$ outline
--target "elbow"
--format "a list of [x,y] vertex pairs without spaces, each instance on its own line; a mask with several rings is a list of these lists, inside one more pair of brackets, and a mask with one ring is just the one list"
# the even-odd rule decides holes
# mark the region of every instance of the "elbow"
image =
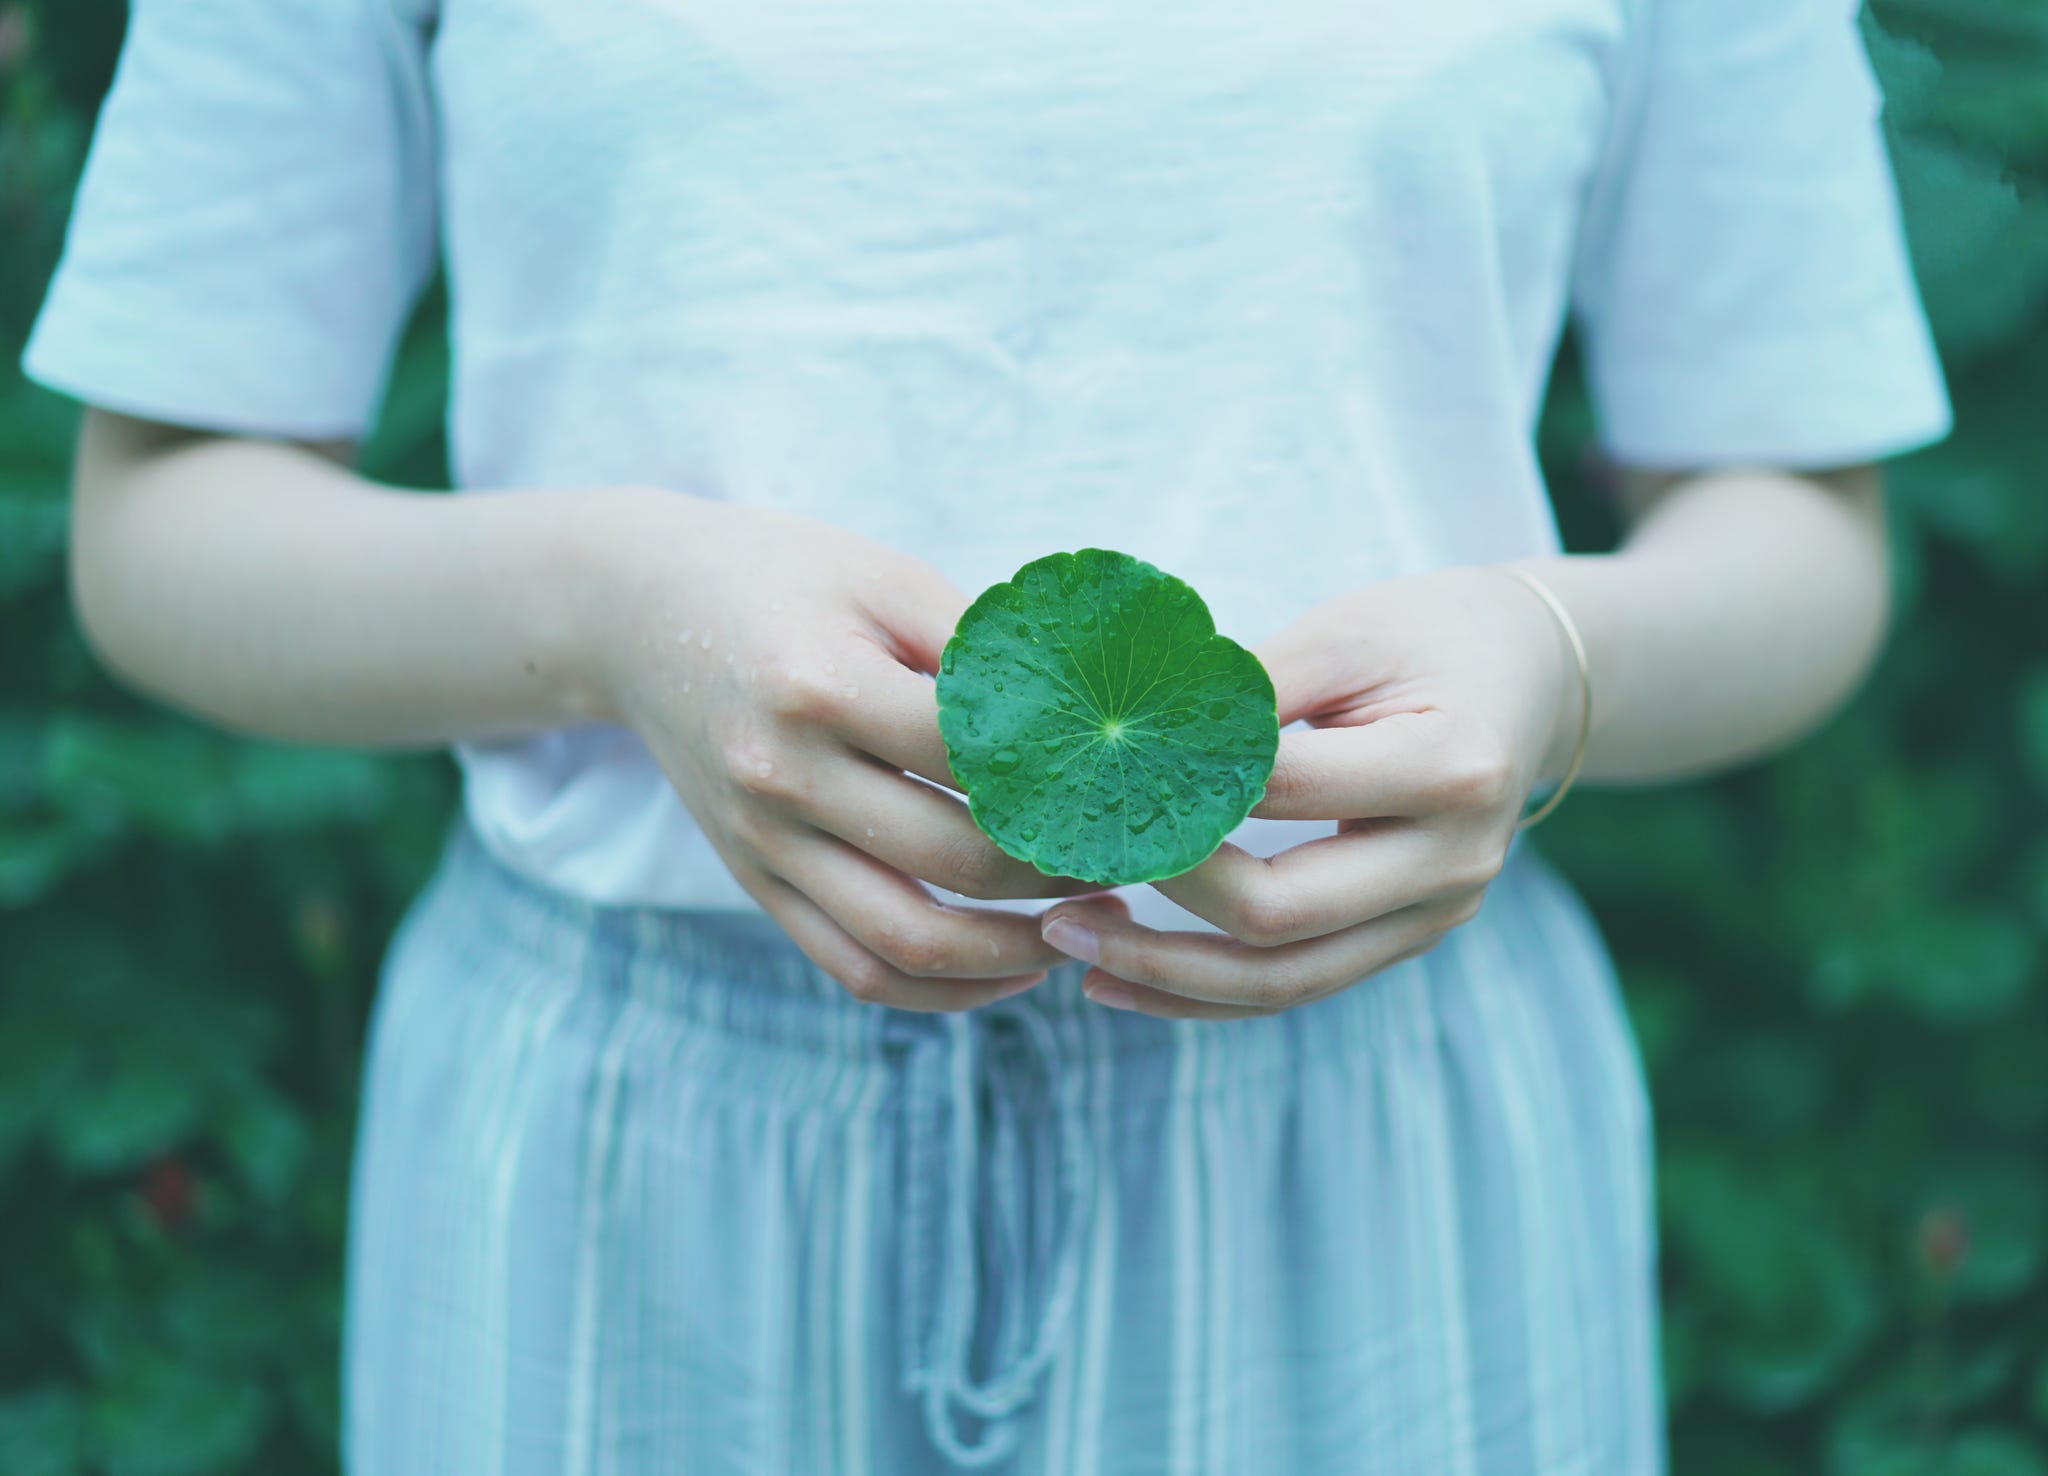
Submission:
[[127,637],[130,621],[124,618],[120,600],[122,582],[118,544],[104,518],[90,511],[83,486],[74,491],[68,541],[67,592],[71,616],[86,648],[105,671],[124,686],[140,690]]
[[72,618],[90,654],[117,682],[142,694],[154,695],[147,682],[146,638],[160,617],[137,605],[151,585],[138,559],[147,556],[146,536],[133,526],[142,489],[135,483],[144,466],[136,426],[90,409],[81,428],[73,476],[67,544],[67,595]]
[[1853,616],[1856,634],[1849,686],[1844,701],[1861,689],[1879,665],[1890,644],[1898,616],[1898,576],[1881,473],[1875,465],[1856,468],[1843,492],[1861,539],[1863,578],[1858,581]]

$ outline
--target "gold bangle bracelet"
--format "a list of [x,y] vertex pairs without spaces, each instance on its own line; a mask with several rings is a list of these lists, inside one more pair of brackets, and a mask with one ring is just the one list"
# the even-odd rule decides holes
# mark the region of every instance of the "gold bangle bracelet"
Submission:
[[1567,769],[1554,792],[1538,809],[1518,820],[1516,830],[1526,829],[1549,815],[1560,803],[1578,775],[1584,758],[1590,734],[1593,703],[1589,663],[1584,643],[1574,621],[1562,603],[1546,584],[1522,568],[1495,564],[1497,570],[1522,582],[1545,603],[1564,631],[1577,664],[1582,697],[1578,738]]

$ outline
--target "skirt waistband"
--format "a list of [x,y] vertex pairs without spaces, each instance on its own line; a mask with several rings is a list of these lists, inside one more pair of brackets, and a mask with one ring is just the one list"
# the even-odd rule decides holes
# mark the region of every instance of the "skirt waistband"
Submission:
[[[594,978],[679,1025],[811,1056],[880,1061],[945,1030],[944,1017],[858,1002],[801,951],[766,913],[621,907],[595,904],[519,874],[494,857],[466,825],[457,821],[436,876],[415,908],[417,920],[446,939],[454,932],[472,957],[544,973],[562,989],[589,989]],[[1066,1038],[1121,1057],[1150,1053],[1174,1055],[1199,1042],[1199,1066],[1172,1075],[1188,1091],[1211,1091],[1222,1078],[1297,1070],[1310,1057],[1427,1045],[1438,1033],[1432,995],[1466,969],[1498,965],[1501,953],[1484,947],[1493,929],[1526,924],[1532,910],[1554,907],[1563,884],[1534,853],[1517,844],[1481,915],[1432,949],[1324,1000],[1271,1016],[1228,1022],[1171,1021],[1098,1007],[1080,992],[1081,964],[1058,965],[1038,987],[969,1015],[987,1020],[987,1050],[1000,1059],[1019,1034],[995,1028],[997,1015],[1032,1014]]]

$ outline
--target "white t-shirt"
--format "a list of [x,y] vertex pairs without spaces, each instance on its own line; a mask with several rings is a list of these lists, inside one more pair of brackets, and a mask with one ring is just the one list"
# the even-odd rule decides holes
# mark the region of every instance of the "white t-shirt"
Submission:
[[[1295,0],[749,0],[138,0],[61,264],[24,362],[33,378],[108,408],[204,428],[289,437],[350,437],[366,428],[400,326],[441,247],[452,287],[452,449],[464,490],[657,483],[815,515],[926,559],[971,594],[1045,552],[1094,545],[1126,550],[1192,582],[1226,634],[1252,646],[1324,598],[1385,576],[1554,551],[1558,540],[1531,435],[1563,322],[1578,314],[1603,445],[1620,460],[1669,468],[1730,461],[1809,467],[1874,459],[1941,437],[1950,409],[1905,257],[1874,84],[1846,0]],[[460,748],[468,810],[487,845],[523,872],[600,901],[752,908],[632,733],[589,727]],[[1250,820],[1234,839],[1265,855],[1332,826]],[[1205,927],[1148,887],[1133,889],[1141,920]]]

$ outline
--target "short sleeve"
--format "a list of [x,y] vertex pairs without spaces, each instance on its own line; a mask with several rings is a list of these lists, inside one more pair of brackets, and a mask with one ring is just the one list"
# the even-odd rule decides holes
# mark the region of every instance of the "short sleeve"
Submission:
[[1881,120],[1882,98],[1856,25],[1856,0],[1641,0],[1633,59],[1619,99],[1617,131],[1591,191],[1574,267],[1573,304],[1600,437],[1609,454],[1625,463],[1670,470],[1742,462],[1813,468],[1880,459],[1943,438],[1952,424],[1947,391],[1910,266]]
[[303,439],[354,438],[368,428],[399,332],[432,267],[436,236],[425,23],[396,9],[411,0],[136,0],[113,84],[96,128],[59,265],[23,356],[24,372],[43,385],[107,409],[205,429]]

